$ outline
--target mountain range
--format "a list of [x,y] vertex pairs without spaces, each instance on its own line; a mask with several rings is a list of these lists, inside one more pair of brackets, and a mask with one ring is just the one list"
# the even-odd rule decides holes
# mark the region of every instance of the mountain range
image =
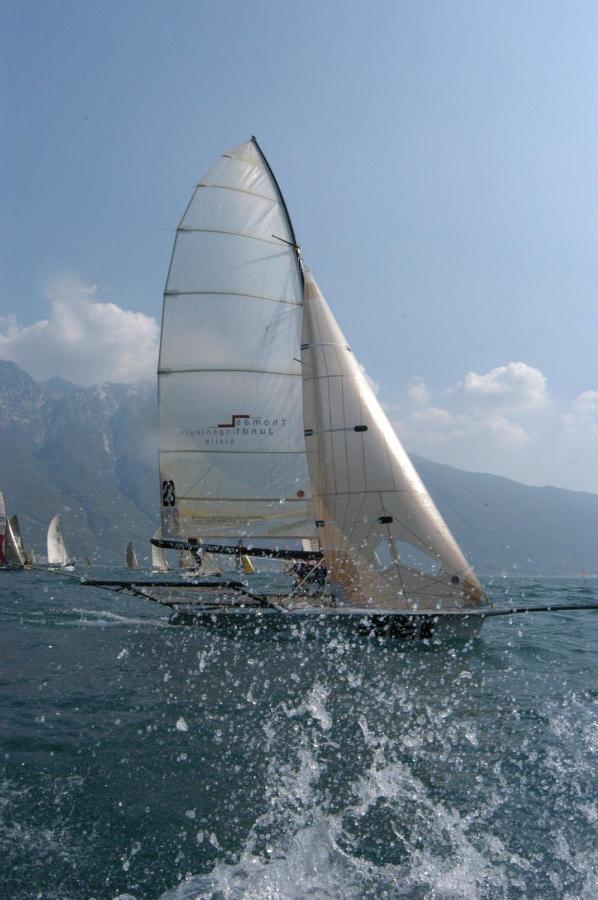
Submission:
[[[70,551],[80,559],[87,554],[100,564],[123,564],[126,542],[132,540],[141,559],[149,554],[149,539],[159,524],[157,459],[156,390],[151,382],[82,387],[55,377],[39,384],[14,363],[0,360],[0,489],[4,492],[8,513],[18,513],[26,546],[34,545],[43,554],[49,519],[59,511]],[[494,475],[469,472],[413,456],[415,465],[462,549],[480,574],[559,575],[598,574],[598,495],[550,487],[531,487]]]

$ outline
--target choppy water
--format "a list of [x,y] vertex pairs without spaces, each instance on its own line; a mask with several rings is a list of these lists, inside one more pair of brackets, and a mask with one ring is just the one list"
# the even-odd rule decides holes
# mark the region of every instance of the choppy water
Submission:
[[[0,573],[1,656],[0,891],[1,898],[163,898],[408,898],[597,897],[598,748],[596,653],[598,646],[598,615],[592,611],[490,620],[476,642],[425,647],[367,638],[320,640],[246,633],[240,638],[168,626],[159,609],[40,573]],[[489,586],[492,598],[502,603],[579,601],[598,598],[596,580],[498,580]]]

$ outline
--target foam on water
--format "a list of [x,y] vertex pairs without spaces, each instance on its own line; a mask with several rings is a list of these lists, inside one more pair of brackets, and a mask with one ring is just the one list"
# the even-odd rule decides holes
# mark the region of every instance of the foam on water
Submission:
[[[598,631],[594,620],[567,616],[488,624],[478,642],[415,648],[376,638],[306,640],[263,633],[234,638],[199,629],[163,628],[162,612],[119,597],[109,609],[93,595],[69,585],[61,608],[57,591],[27,593],[25,580],[0,610],[7,643],[0,674],[4,780],[0,781],[0,854],[8,864],[0,874],[1,898],[108,898],[186,900],[193,898],[495,898],[593,898],[598,895],[596,846],[597,716],[593,683]],[[546,602],[551,588],[535,582],[538,602]]]

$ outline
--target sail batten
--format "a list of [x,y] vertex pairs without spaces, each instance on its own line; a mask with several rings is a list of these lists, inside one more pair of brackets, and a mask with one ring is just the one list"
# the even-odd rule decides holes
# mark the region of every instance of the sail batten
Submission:
[[165,291],[158,375],[159,387],[160,457],[163,538],[194,536],[227,538],[264,537],[311,537],[314,531],[302,414],[300,347],[302,305],[302,277],[295,237],[279,188],[255,139],[223,156],[196,188],[178,226]]

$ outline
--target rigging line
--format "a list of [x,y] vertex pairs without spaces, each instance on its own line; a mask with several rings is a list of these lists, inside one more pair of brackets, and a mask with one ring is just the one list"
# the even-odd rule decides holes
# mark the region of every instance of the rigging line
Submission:
[[574,611],[591,610],[598,610],[598,603],[593,603],[589,604],[567,604],[547,605],[539,607],[528,606],[499,609],[491,609],[480,611],[478,614],[484,617],[492,617],[505,616],[517,614],[540,612]]
[[323,555],[312,567],[309,571],[300,582],[298,582],[290,593],[285,598],[288,602],[296,592],[321,564],[324,563],[324,559]]

